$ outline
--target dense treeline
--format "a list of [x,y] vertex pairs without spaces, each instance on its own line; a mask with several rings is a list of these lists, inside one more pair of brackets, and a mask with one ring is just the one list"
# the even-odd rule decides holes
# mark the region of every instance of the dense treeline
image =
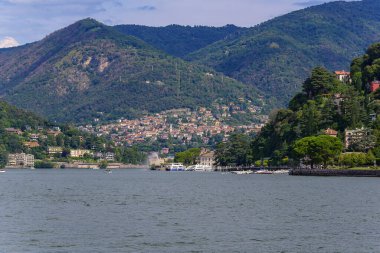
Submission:
[[[380,42],[369,47],[365,55],[354,60],[351,65],[351,79],[344,82],[339,81],[336,76],[322,67],[318,67],[313,70],[310,77],[305,80],[302,91],[290,101],[288,109],[282,109],[272,112],[269,123],[264,127],[259,135],[252,139],[245,136],[233,136],[229,142],[219,144],[217,152],[219,159],[218,163],[224,165],[229,163],[240,164],[252,164],[256,161],[265,158],[270,158],[271,164],[276,165],[289,163],[289,158],[298,158],[305,155],[306,146],[311,145],[324,147],[326,142],[324,138],[325,130],[330,129],[336,130],[338,139],[343,143],[345,130],[361,128],[366,129],[366,135],[345,149],[351,152],[360,152],[370,154],[365,161],[360,155],[340,156],[340,162],[344,164],[357,162],[353,160],[358,159],[362,161],[357,163],[367,163],[374,155],[380,159],[380,90],[371,93],[370,83],[380,78]],[[337,143],[330,153],[337,161],[341,149]],[[325,156],[322,160],[316,157],[319,162],[329,160]],[[320,136],[316,139],[309,139]],[[351,159],[350,163],[346,161]]]

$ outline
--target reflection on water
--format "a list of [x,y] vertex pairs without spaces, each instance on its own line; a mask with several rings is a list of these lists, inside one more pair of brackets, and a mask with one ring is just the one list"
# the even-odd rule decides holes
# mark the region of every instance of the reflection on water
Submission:
[[97,170],[20,170],[8,171],[0,175],[0,252],[127,252],[380,252],[380,178],[340,178],[292,177],[285,175],[238,175],[214,173],[180,173],[156,172],[143,170],[113,171],[112,175]]

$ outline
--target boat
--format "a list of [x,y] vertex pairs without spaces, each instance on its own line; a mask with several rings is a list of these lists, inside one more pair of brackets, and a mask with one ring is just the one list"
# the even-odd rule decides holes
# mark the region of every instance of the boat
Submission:
[[193,170],[199,172],[209,172],[213,171],[213,168],[210,166],[206,165],[202,165],[196,164],[198,165],[195,165]]
[[263,169],[256,171],[255,174],[273,174],[273,172],[265,169]]
[[289,170],[283,169],[284,170],[279,170],[273,171],[273,174],[289,174]]
[[246,171],[232,171],[231,173],[239,175],[242,175],[253,174],[253,171],[249,170],[244,170]]
[[185,166],[181,163],[171,163],[173,164],[169,164],[167,168],[167,171],[185,171]]
[[0,174],[1,173],[7,172],[4,170],[0,170]]

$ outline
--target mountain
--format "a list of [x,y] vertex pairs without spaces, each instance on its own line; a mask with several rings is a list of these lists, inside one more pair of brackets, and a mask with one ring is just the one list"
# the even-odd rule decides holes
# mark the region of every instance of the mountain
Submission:
[[237,37],[249,29],[243,28],[232,25],[227,25],[223,27],[191,26],[170,25],[165,27],[152,27],[137,25],[118,25],[113,28],[127,35],[131,35],[137,37],[155,47],[171,55],[182,58],[191,53],[207,46],[215,42],[223,39]]
[[380,8],[380,0],[364,0],[363,1],[345,2],[341,1],[328,3],[293,12],[283,16],[278,17],[254,27],[237,38],[233,37],[219,41],[187,56],[188,60],[210,66],[231,77],[256,87],[270,96],[275,96],[281,105],[286,104],[295,93],[300,89],[302,82],[309,74],[312,68],[316,66],[323,66],[330,70],[349,69],[351,59],[362,54],[367,46],[380,40],[380,16],[378,12]]
[[102,24],[92,19],[86,19],[77,22],[48,36],[40,41],[15,48],[0,50],[0,93],[3,98],[13,104],[30,110],[54,120],[59,121],[87,122],[95,118],[112,119],[119,117],[134,118],[146,112],[159,112],[165,110],[177,108],[195,108],[201,106],[209,107],[216,100],[223,100],[225,104],[243,98],[248,99],[257,105],[261,105],[257,90],[216,72],[209,68],[174,58],[154,48],[136,37],[124,35],[113,28]]

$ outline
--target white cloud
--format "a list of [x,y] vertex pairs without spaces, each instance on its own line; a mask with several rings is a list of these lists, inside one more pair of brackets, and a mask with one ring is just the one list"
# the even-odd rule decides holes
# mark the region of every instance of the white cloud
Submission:
[[6,48],[15,47],[19,45],[19,42],[13,38],[11,37],[6,37],[2,40],[0,40],[0,48]]

